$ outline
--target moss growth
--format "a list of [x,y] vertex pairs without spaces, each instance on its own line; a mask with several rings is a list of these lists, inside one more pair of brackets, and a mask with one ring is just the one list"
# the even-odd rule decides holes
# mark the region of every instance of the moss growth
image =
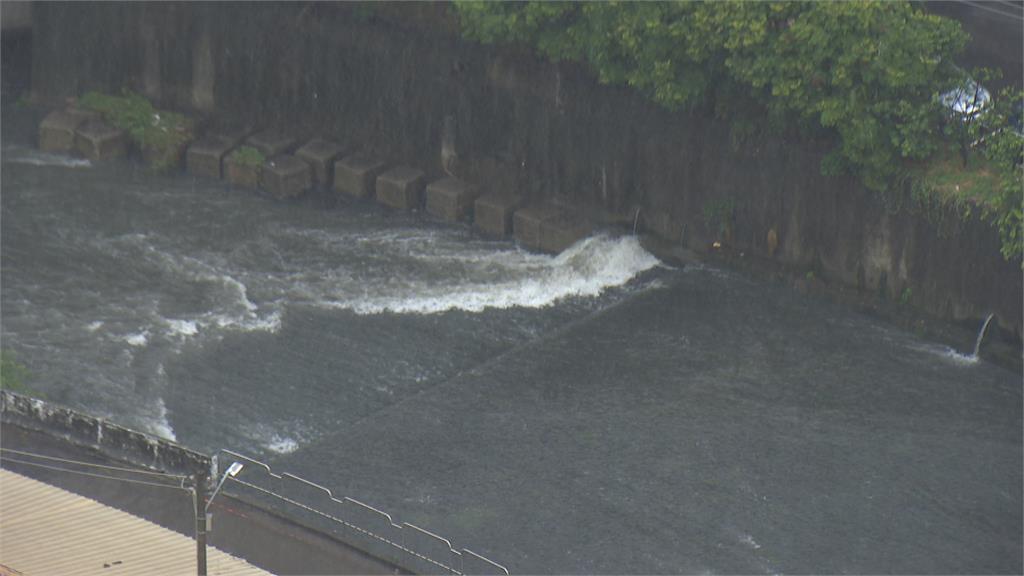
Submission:
[[899,301],[901,305],[909,305],[912,299],[912,289],[906,286],[901,293]]
[[258,167],[263,165],[266,159],[263,153],[251,146],[241,146],[233,152],[230,157],[231,161],[244,166],[253,167]]
[[132,140],[139,146],[153,169],[163,172],[169,171],[178,167],[186,144],[192,139],[194,128],[192,121],[182,114],[155,109],[147,99],[136,93],[125,90],[120,97],[90,91],[78,101],[83,108],[99,112],[104,118],[115,126],[127,132]]

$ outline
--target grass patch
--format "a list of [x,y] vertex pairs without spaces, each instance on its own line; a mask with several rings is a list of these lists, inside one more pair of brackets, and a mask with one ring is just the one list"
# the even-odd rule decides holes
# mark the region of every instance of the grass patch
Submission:
[[[910,209],[923,214],[941,229],[952,214],[960,220],[966,220],[975,214],[998,230],[1001,242],[1000,250],[1006,260],[1021,258],[1024,248],[1024,197],[1020,192],[1024,186],[1024,177],[1019,160],[1022,148],[1020,136],[1007,132],[996,137],[1003,139],[983,151],[972,149],[965,164],[956,147],[952,145],[940,150],[927,161],[908,167],[906,174],[910,179]],[[885,202],[894,202],[897,210],[904,205],[897,195],[888,194]],[[1006,149],[1000,157],[998,145]]]
[[241,146],[230,155],[232,161],[241,165],[251,167],[258,167],[263,165],[266,159],[263,153],[251,146]]
[[181,114],[157,109],[144,97],[136,93],[125,90],[121,96],[116,96],[94,92],[87,93],[79,100],[79,104],[86,109],[98,112],[109,122],[118,128],[126,131],[130,137],[140,148],[152,168],[158,171],[165,172],[179,167],[185,145],[193,139],[194,127],[192,120]]
[[917,175],[923,187],[935,195],[940,202],[958,204],[966,202],[982,208],[994,208],[999,195],[1000,179],[997,167],[980,153],[970,153],[966,167],[955,147],[951,146],[945,150],[939,152],[926,164],[920,168]]

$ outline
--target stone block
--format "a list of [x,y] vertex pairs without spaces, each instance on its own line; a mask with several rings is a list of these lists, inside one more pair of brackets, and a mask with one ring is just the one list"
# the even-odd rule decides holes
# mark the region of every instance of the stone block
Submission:
[[590,234],[591,228],[585,221],[572,215],[563,213],[553,218],[547,219],[540,222],[540,241],[539,250],[543,252],[558,254]]
[[521,245],[529,249],[536,250],[541,250],[541,223],[547,220],[557,218],[560,214],[558,210],[552,207],[544,206],[533,206],[519,209],[514,212],[513,219],[513,230],[515,238]]
[[503,238],[513,234],[513,214],[524,205],[523,197],[497,194],[488,194],[475,199],[473,221],[476,228],[485,235],[498,238]]
[[90,120],[79,126],[75,133],[75,146],[77,151],[90,160],[98,161],[125,156],[127,149],[127,137],[124,131],[98,120]]
[[236,186],[252,188],[259,188],[263,165],[254,165],[250,163],[240,162],[233,154],[229,154],[224,160],[224,171],[225,177],[232,185]]
[[296,151],[295,156],[307,162],[312,168],[313,184],[319,186],[330,188],[333,182],[334,165],[342,150],[338,145],[318,138],[310,141]]
[[296,197],[300,195],[311,187],[312,169],[306,162],[291,155],[281,155],[271,159],[264,164],[262,171],[262,187],[276,198],[281,199]]
[[296,142],[295,138],[276,130],[266,130],[255,134],[246,139],[246,144],[255,148],[269,158],[280,155],[288,151],[295,146]]
[[227,137],[218,135],[208,135],[190,144],[186,156],[186,166],[189,173],[194,175],[219,179],[223,177],[223,165],[225,157],[228,153],[238,142]]
[[376,181],[376,197],[378,201],[393,208],[408,210],[419,208],[422,203],[422,199],[425,175],[421,170],[405,166],[400,166],[391,169],[379,175]]
[[76,130],[87,121],[99,118],[95,113],[76,110],[58,110],[47,115],[41,123],[39,130],[39,147],[42,151],[64,153],[76,150]]
[[352,155],[337,161],[334,166],[334,189],[338,192],[358,198],[373,197],[375,193],[375,185],[376,179],[385,166],[384,162],[359,155]]
[[426,188],[426,210],[430,214],[448,222],[456,222],[466,220],[472,216],[473,203],[478,195],[478,190],[473,186],[461,180],[451,177],[447,177],[431,183]]

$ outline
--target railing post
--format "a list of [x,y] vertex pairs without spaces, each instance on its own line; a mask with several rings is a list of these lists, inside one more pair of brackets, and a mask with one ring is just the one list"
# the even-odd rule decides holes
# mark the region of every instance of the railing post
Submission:
[[207,533],[205,503],[206,502],[205,491],[207,479],[207,474],[205,470],[200,470],[195,475],[194,495],[195,515],[196,526],[195,527],[196,536],[197,570],[198,576],[207,576],[207,558],[206,549]]

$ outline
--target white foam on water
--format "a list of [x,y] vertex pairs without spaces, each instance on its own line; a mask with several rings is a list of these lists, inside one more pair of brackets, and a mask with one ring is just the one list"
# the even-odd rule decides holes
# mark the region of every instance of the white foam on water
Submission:
[[79,159],[64,155],[51,153],[20,147],[4,148],[3,161],[12,163],[25,164],[40,166],[47,166],[73,168],[88,168],[92,166],[91,162],[86,159]]
[[167,325],[172,335],[187,337],[196,335],[200,331],[196,321],[175,319],[164,319],[165,324]]
[[296,451],[299,447],[299,443],[295,440],[289,437],[284,437],[276,434],[271,437],[269,442],[265,444],[265,448],[277,454],[289,454]]
[[[155,411],[155,415],[148,424],[149,431],[154,434],[162,438],[172,441],[176,441],[176,436],[169,422],[167,410],[164,400],[161,397],[156,399]],[[162,364],[157,368],[162,371]]]
[[742,543],[756,550],[761,548],[760,544],[756,542],[752,536],[748,534],[743,534],[740,539]]
[[148,342],[150,333],[149,330],[143,330],[142,332],[125,335],[120,338],[131,346],[140,347],[145,346]]
[[940,355],[954,363],[963,366],[969,366],[977,364],[979,361],[979,357],[972,354],[965,354],[958,352],[952,348],[944,347],[946,349],[942,351],[941,350]]
[[[404,285],[375,286],[373,294],[365,293],[357,297],[332,299],[328,296],[317,304],[326,307],[348,309],[363,315],[378,314],[387,312],[429,314],[456,310],[479,312],[489,308],[505,309],[514,307],[543,308],[569,297],[594,297],[611,288],[623,285],[639,274],[658,265],[659,260],[642,248],[637,238],[626,236],[616,238],[601,235],[583,239],[557,256],[543,256],[519,251],[494,253],[484,257],[475,254],[449,255],[464,263],[475,263],[484,279],[454,284],[415,282]],[[501,277],[499,281],[487,281],[487,275]]]
[[95,332],[101,328],[105,323],[102,321],[93,321],[86,326],[86,330],[90,332]]
[[929,344],[919,345],[915,344],[908,347],[914,350],[925,352],[938,357],[952,364],[963,367],[967,367],[975,365],[979,363],[979,357],[972,354],[961,353],[950,347],[941,345]]

